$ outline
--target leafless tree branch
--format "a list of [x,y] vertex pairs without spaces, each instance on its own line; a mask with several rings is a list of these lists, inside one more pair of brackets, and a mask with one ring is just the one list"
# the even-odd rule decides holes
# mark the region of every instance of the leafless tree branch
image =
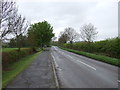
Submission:
[[80,32],[80,36],[84,41],[88,42],[92,42],[95,38],[98,33],[96,30],[98,28],[94,27],[95,26],[90,23],[88,25],[86,24],[81,27]]

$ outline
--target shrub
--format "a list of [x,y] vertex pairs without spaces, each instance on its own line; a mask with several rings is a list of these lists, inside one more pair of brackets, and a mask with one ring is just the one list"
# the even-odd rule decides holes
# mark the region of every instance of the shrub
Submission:
[[9,66],[9,64],[19,61],[20,59],[24,57],[32,54],[36,52],[29,48],[27,49],[21,49],[20,51],[14,50],[10,52],[2,52],[2,63],[3,69]]
[[62,45],[62,47],[76,50],[82,51],[95,53],[99,54],[103,54],[114,58],[120,58],[120,38],[111,38],[113,39],[109,39],[95,42],[87,43],[89,42],[79,42],[71,44],[69,43]]

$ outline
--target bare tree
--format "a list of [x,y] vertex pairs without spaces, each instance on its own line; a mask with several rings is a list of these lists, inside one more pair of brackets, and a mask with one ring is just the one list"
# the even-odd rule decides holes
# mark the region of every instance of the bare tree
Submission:
[[11,18],[11,20],[9,22],[11,26],[10,27],[11,31],[12,29],[12,34],[16,36],[20,36],[18,35],[23,34],[25,33],[28,26],[27,24],[28,24],[24,16],[23,18],[22,16],[17,14],[14,18]]
[[79,34],[71,27],[68,27],[67,29],[66,27],[64,32],[68,37],[68,41],[70,41],[70,43],[74,43],[72,42],[76,40],[79,38]]
[[10,27],[9,25],[10,29],[11,31],[12,29],[11,33],[13,33],[11,34],[15,36],[17,40],[16,39],[17,43],[16,41],[17,46],[19,49],[20,52],[21,44],[21,40],[22,42],[21,37],[26,34],[28,26],[28,22],[26,21],[25,17],[23,17],[20,15],[16,14],[12,19],[11,17],[9,21],[10,25],[9,23]]
[[9,26],[8,20],[9,20],[11,16],[15,14],[17,10],[16,5],[17,4],[13,1],[1,0],[0,1],[0,38],[2,41],[3,37],[4,37],[9,33],[11,32],[8,26]]
[[98,33],[96,30],[98,28],[94,27],[94,25],[90,23],[88,25],[86,24],[81,27],[80,32],[80,36],[84,41],[88,42],[92,42],[95,38]]
[[60,33],[58,41],[60,43],[66,43],[69,39],[68,35],[63,32],[65,31],[61,32]]

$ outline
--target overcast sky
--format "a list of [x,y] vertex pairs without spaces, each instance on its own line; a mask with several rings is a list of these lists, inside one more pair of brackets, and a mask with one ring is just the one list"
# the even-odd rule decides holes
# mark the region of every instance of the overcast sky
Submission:
[[47,21],[53,26],[55,35],[58,37],[60,32],[61,31],[62,31],[67,27],[73,27],[78,33],[79,31],[81,26],[85,24],[92,23],[96,28],[97,26],[98,36],[96,40],[102,40],[108,38],[117,37],[118,35],[118,0],[17,0],[17,4],[19,7],[19,13],[20,13],[27,18],[27,20],[31,22],[32,23],[40,22],[45,20]]

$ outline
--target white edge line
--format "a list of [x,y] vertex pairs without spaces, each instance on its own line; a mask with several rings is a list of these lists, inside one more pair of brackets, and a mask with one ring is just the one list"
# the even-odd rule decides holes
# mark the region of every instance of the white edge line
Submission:
[[52,56],[55,63],[56,68],[58,68],[58,64],[56,63],[55,58],[51,52],[51,56]]
[[97,69],[81,61],[77,60],[79,62],[95,70]]
[[120,84],[120,80],[116,80],[119,82]]
[[59,84],[57,76],[55,69],[55,66],[58,64],[55,62],[55,58],[51,52],[51,55],[55,63],[55,65],[52,60],[52,62],[53,70],[55,78],[56,86],[58,88],[59,88]]
[[[87,64],[79,60],[75,60],[77,61],[93,69],[94,70],[96,70],[96,68],[94,68],[94,67]],[[70,55],[69,57],[73,59]]]

